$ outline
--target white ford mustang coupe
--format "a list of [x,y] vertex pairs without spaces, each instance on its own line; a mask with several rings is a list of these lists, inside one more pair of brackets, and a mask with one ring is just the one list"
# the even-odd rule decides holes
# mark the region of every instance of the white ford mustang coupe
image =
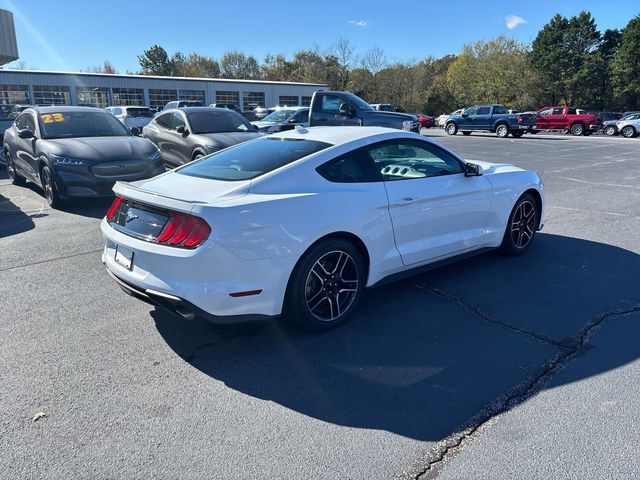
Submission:
[[439,144],[414,133],[375,127],[303,127],[233,146],[151,179],[115,185],[116,199],[100,225],[106,242],[102,258],[111,277],[129,294],[171,310],[189,319],[199,315],[217,322],[234,322],[282,315],[305,329],[327,329],[344,321],[355,308],[365,289],[484,249],[502,247],[508,254],[520,254],[528,249],[541,226],[544,198],[542,181],[537,174],[508,164],[469,163]]

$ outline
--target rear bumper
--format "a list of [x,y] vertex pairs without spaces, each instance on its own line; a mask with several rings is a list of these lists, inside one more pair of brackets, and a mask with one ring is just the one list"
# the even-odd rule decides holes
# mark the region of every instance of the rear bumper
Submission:
[[198,317],[217,324],[227,325],[250,322],[275,318],[275,316],[256,314],[232,315],[223,316],[219,315],[214,315],[198,307],[192,303],[182,298],[164,293],[155,291],[151,289],[144,289],[127,282],[119,277],[106,266],[106,271],[125,293],[151,305],[160,307],[187,320],[192,320]]
[[[106,243],[101,260],[109,272],[119,280],[118,284],[129,293],[145,301],[173,311],[187,318],[197,316],[206,318],[216,323],[233,323],[280,316],[289,276],[296,259],[291,257],[250,260],[242,259],[210,238],[197,249],[182,249],[161,245],[132,237],[114,229],[104,218],[100,226]],[[115,259],[116,251],[130,252],[131,264],[128,268]],[[259,292],[251,295],[239,295],[244,292]]]
[[593,125],[589,125],[588,128],[591,131],[598,131],[602,127],[601,124],[591,124]]

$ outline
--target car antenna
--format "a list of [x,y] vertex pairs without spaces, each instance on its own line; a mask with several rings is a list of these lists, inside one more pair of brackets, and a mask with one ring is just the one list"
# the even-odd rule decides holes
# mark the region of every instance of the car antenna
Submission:
[[295,128],[296,133],[301,134],[303,134],[308,133],[308,129],[307,129],[301,125],[296,125]]

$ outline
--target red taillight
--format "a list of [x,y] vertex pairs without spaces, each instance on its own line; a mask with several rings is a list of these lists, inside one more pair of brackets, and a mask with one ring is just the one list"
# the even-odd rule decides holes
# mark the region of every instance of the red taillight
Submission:
[[112,221],[118,208],[122,202],[123,198],[116,196],[111,206],[107,212],[106,215],[107,220]]
[[207,223],[201,218],[184,214],[171,212],[170,217],[162,231],[155,241],[158,243],[173,246],[177,246],[187,248],[195,248],[202,244],[208,237],[211,233],[211,229]]

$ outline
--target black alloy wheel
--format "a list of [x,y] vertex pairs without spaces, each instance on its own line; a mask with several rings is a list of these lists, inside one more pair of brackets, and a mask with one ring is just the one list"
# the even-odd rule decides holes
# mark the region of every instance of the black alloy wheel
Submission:
[[340,238],[325,240],[314,246],[300,259],[290,279],[285,302],[285,318],[298,328],[309,331],[327,330],[340,324],[352,313],[363,294],[366,282],[365,265],[360,252],[352,243]]
[[50,207],[55,209],[59,207],[62,202],[57,190],[53,177],[52,173],[48,166],[44,165],[41,171],[41,175],[42,187],[44,191],[45,197]]
[[531,194],[524,194],[516,203],[511,213],[503,239],[502,247],[505,252],[512,255],[519,255],[525,252],[530,246],[535,236],[537,230],[539,218],[539,214],[536,201]]
[[8,175],[9,179],[13,185],[21,186],[25,185],[26,181],[16,170],[15,165],[10,153],[7,150],[5,153],[5,158],[7,170]]

